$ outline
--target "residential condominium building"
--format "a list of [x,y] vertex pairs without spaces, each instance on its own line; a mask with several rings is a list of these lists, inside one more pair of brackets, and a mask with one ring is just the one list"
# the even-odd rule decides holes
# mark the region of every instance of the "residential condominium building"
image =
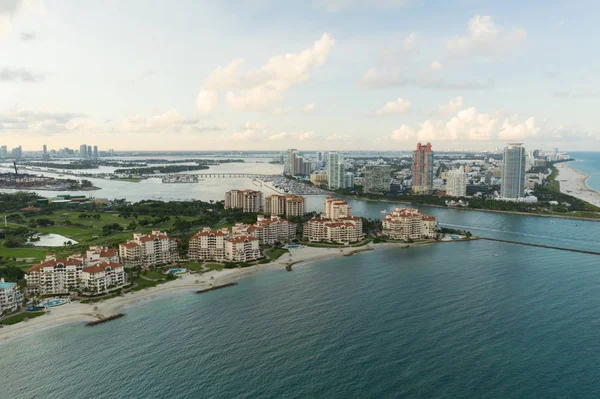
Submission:
[[336,152],[330,152],[328,155],[327,167],[328,171],[328,185],[330,189],[342,189],[346,187],[345,172],[345,168],[343,155]]
[[414,194],[431,194],[433,187],[433,180],[434,174],[433,170],[434,156],[430,142],[425,145],[418,143],[415,151],[413,151],[412,180],[412,189]]
[[5,282],[4,278],[0,278],[0,316],[5,312],[12,312],[18,309],[23,301],[23,296],[18,287],[16,283],[12,282]]
[[88,292],[97,293],[108,291],[112,289],[116,289],[125,286],[127,282],[125,270],[123,265],[119,263],[107,262],[102,262],[93,266],[89,266],[84,268],[81,274],[81,289]]
[[339,243],[348,243],[362,240],[364,236],[362,229],[362,219],[359,217],[352,217],[351,212],[351,208],[345,201],[330,197],[326,199],[324,212],[319,217],[315,217],[311,219],[304,224],[303,233],[305,239],[312,242],[325,241]]
[[310,182],[314,185],[319,186],[323,185],[327,185],[328,181],[328,173],[325,171],[319,171],[317,172],[313,172],[310,176]]
[[296,237],[296,232],[297,228],[296,224],[278,216],[274,215],[269,217],[265,217],[262,215],[258,215],[256,223],[248,227],[247,230],[248,235],[258,238],[261,243],[269,244],[273,244],[277,242],[288,242],[292,240]]
[[227,240],[225,246],[225,256],[228,261],[237,262],[245,262],[258,259],[261,255],[258,238],[251,236],[241,236],[237,237],[233,237]]
[[284,215],[287,217],[303,216],[305,213],[305,198],[303,197],[290,194],[282,195],[275,194],[264,198],[264,206],[263,208],[266,215]]
[[366,165],[363,176],[364,178],[364,186],[363,191],[366,193],[384,193],[390,191],[391,179],[391,165]]
[[262,191],[246,190],[232,190],[225,193],[225,209],[241,209],[245,212],[252,213],[258,213],[262,209],[263,197]]
[[458,169],[454,169],[446,173],[447,182],[446,183],[446,195],[453,197],[466,197],[466,175],[462,166]]
[[385,216],[382,224],[383,230],[382,234],[393,239],[402,240],[409,240],[431,238],[435,238],[436,234],[436,221],[435,217],[422,214],[418,209],[412,208],[395,208],[393,212]]
[[504,198],[520,198],[525,196],[525,183],[526,161],[526,156],[525,149],[522,145],[522,143],[510,143],[504,150],[503,156],[502,173],[500,196]]
[[211,230],[210,227],[204,227],[203,230],[195,235],[190,239],[188,257],[194,261],[203,260],[212,260],[220,262],[224,262],[226,260],[225,255],[225,244],[230,235],[229,231],[226,227],[220,230]]
[[147,268],[174,263],[180,260],[177,249],[177,241],[169,236],[165,233],[154,229],[151,234],[147,235],[139,233],[133,233],[133,240],[128,241],[119,245],[119,254],[122,262],[128,267],[138,267]]

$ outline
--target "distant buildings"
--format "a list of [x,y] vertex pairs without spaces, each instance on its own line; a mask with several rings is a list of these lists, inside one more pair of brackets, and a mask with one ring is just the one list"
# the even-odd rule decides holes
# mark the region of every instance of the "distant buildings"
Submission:
[[466,197],[466,175],[462,166],[458,169],[454,169],[446,173],[447,180],[446,187],[446,195],[453,197]]
[[433,170],[434,158],[434,154],[430,142],[425,145],[418,143],[415,151],[413,151],[413,159],[412,172],[413,176],[412,181],[412,189],[414,194],[431,194],[433,187],[433,180],[434,174]]
[[327,167],[328,169],[328,185],[330,189],[341,189],[346,188],[345,172],[344,159],[342,154],[335,152],[330,152],[328,155]]
[[16,160],[18,160],[22,158],[22,146],[18,146],[18,147],[13,148],[11,152],[11,157]]
[[310,176],[313,169],[313,166],[311,162],[303,157],[298,150],[294,149],[287,149],[286,152],[286,157],[284,167],[284,174],[292,176]]
[[2,145],[0,148],[0,159],[7,159],[8,157],[8,152],[7,147],[6,145]]
[[325,171],[320,171],[318,172],[313,172],[310,176],[310,182],[316,186],[327,185],[328,181],[328,173]]
[[232,190],[225,193],[225,209],[241,209],[245,212],[252,213],[258,213],[262,209],[263,195],[261,191],[247,190]]
[[124,264],[128,267],[137,267],[148,268],[173,263],[178,261],[179,257],[177,249],[177,243],[175,239],[171,238],[165,233],[154,229],[150,235],[138,233],[133,233],[133,240],[128,241],[119,245],[119,254]]
[[93,146],[89,146],[85,144],[81,144],[80,147],[79,154],[80,158],[98,158],[99,156],[99,152],[97,144]]
[[419,210],[414,208],[395,208],[393,212],[385,216],[382,225],[383,229],[382,234],[392,239],[400,240],[404,240],[432,238],[436,237],[436,221],[435,217],[421,214]]
[[336,198],[330,197],[326,199],[324,211],[321,216],[312,218],[304,224],[304,237],[309,241],[314,242],[325,241],[339,243],[348,243],[362,240],[364,236],[362,229],[362,219],[359,217],[352,217],[351,212],[351,208],[346,201],[340,200]]
[[363,191],[366,193],[384,193],[390,191],[391,179],[391,165],[366,165],[365,168],[363,178],[364,176],[364,185]]
[[5,282],[4,278],[0,278],[0,316],[5,312],[11,312],[17,310],[20,306],[23,301],[23,296],[19,290],[17,284],[13,282]]
[[86,158],[87,156],[87,145],[85,144],[81,144],[80,147],[79,154],[81,158]]
[[120,262],[116,250],[93,245],[85,254],[75,253],[63,259],[57,259],[54,254],[48,254],[44,262],[31,267],[26,274],[27,292],[37,295],[43,295],[64,294],[80,290],[90,292],[102,292],[112,289],[121,287],[126,284],[126,277],[123,266]]
[[503,156],[502,173],[501,190],[500,197],[505,198],[512,199],[524,197],[525,193],[526,154],[522,143],[510,143],[504,150]]
[[303,216],[305,213],[305,198],[303,197],[290,194],[286,195],[281,195],[275,194],[264,198],[264,205],[263,209],[266,215],[284,215],[287,217]]

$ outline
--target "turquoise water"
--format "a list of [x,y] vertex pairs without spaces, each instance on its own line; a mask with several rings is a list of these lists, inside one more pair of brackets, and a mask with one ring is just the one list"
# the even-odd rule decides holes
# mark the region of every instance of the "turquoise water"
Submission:
[[589,176],[587,183],[590,188],[600,191],[600,153],[596,152],[576,152],[571,154],[572,157],[578,161],[570,163],[572,167],[581,171]]
[[598,397],[598,355],[600,348],[600,267],[596,256],[481,241],[445,243],[421,248],[380,250],[297,267],[291,273],[283,271],[266,272],[243,279],[238,286],[201,295],[186,292],[127,309],[125,318],[92,328],[78,324],[45,331],[2,346],[0,383],[4,397],[11,398],[164,398],[222,398],[477,397],[496,398],[519,397]]
[[50,300],[52,301],[47,301],[42,304],[42,306],[51,307],[58,306],[63,304],[67,302],[66,300]]

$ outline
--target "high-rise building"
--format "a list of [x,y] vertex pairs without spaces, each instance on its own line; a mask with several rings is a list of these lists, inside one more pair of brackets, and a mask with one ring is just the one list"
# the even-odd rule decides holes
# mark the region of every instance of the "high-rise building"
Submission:
[[86,144],[81,144],[80,147],[79,154],[81,158],[83,158],[87,157],[87,148],[88,148]]
[[466,176],[462,166],[458,169],[452,170],[446,173],[447,178],[446,189],[446,195],[453,197],[466,197]]
[[504,198],[517,198],[524,197],[526,164],[526,156],[525,149],[522,145],[522,143],[509,143],[507,147],[505,147],[503,157],[501,191],[500,195]]
[[344,160],[343,155],[336,152],[330,152],[328,155],[328,184],[330,189],[341,189],[345,188],[345,171]]
[[284,173],[287,175],[294,176],[295,174],[295,160],[298,155],[298,151],[295,149],[290,149],[286,150],[286,156],[284,168]]
[[391,165],[366,165],[364,173],[364,187],[363,191],[366,193],[382,193],[390,191],[391,179]]
[[93,156],[92,147],[93,146],[88,145],[87,148],[87,157],[90,158]]
[[50,157],[47,150],[47,147],[44,143],[43,147],[42,158],[43,161],[47,161],[51,158]]
[[266,215],[285,215],[286,217],[301,216],[305,215],[305,198],[303,197],[290,194],[284,195],[274,194],[264,198],[264,205],[263,209]]
[[96,144],[93,148],[93,156],[94,158],[98,158],[99,154],[98,150],[98,146]]
[[17,160],[21,159],[22,155],[22,147],[20,146],[13,148],[11,152],[11,155],[13,159]]
[[225,209],[232,209],[239,208],[243,210],[243,212],[256,213],[262,209],[263,197],[262,192],[251,190],[232,190],[225,193]]
[[345,172],[344,177],[344,188],[353,188],[354,186],[354,173],[350,172]]
[[4,159],[8,158],[8,154],[7,147],[8,146],[4,145],[0,147],[0,159]]
[[415,151],[413,151],[413,163],[412,170],[413,174],[412,183],[412,189],[414,194],[430,194],[433,187],[433,168],[434,154],[430,142],[425,145],[418,143]]

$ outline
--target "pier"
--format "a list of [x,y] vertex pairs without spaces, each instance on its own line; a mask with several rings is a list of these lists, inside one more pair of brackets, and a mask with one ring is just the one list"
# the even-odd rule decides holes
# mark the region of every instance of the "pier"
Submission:
[[499,242],[513,244],[550,249],[572,252],[588,254],[596,255],[600,255],[600,252],[593,251],[568,248],[553,246],[541,244],[530,243],[515,241],[499,239],[491,238],[479,237],[479,239],[484,240]]

